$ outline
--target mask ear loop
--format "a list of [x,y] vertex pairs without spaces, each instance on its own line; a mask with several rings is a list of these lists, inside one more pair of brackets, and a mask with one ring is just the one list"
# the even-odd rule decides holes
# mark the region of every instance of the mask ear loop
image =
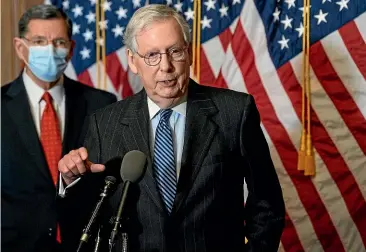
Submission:
[[[26,61],[25,58],[23,54],[21,54],[21,59],[28,68],[29,68],[29,64],[27,59]],[[23,38],[21,38],[22,43],[21,41],[21,43],[27,48],[28,52],[28,58],[29,56],[29,51],[30,53],[29,46],[25,43]]]

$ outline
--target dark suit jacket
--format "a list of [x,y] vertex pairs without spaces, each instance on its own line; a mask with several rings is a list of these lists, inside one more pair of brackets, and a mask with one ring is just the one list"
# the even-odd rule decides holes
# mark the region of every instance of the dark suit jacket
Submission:
[[[132,150],[141,150],[149,158],[146,173],[138,185],[134,186],[129,193],[129,204],[125,214],[129,217],[124,226],[129,233],[130,251],[158,252],[248,251],[277,251],[284,224],[284,205],[281,188],[271,159],[266,141],[260,127],[260,118],[252,96],[234,91],[201,86],[191,81],[188,90],[186,128],[181,170],[173,209],[170,215],[165,210],[154,179],[149,144],[149,115],[146,94],[143,90],[136,95],[98,111],[92,116],[85,144],[92,162],[105,163],[110,160],[121,160],[126,153]],[[82,179],[77,187],[70,191],[68,197],[80,199],[91,193],[93,189],[99,190],[101,183],[97,183],[96,173]],[[121,198],[121,184],[110,199],[105,211],[108,217],[115,215]],[[244,176],[249,187],[249,198],[244,209],[243,188]],[[106,173],[118,175],[120,166],[107,166]],[[120,239],[114,251],[122,251]],[[85,213],[85,209],[74,215],[78,218]],[[249,244],[244,247],[244,235],[249,239]]]
[[[2,251],[38,251],[54,251],[56,221],[59,220],[62,234],[66,246],[71,227],[65,226],[56,213],[56,192],[43,152],[31,113],[28,98],[21,74],[15,81],[1,88],[1,212],[1,235]],[[112,94],[83,85],[70,79],[65,76],[64,82],[66,101],[66,117],[63,144],[63,154],[80,146],[81,141],[87,129],[83,129],[83,124],[87,115],[103,107],[116,101],[116,97]]]

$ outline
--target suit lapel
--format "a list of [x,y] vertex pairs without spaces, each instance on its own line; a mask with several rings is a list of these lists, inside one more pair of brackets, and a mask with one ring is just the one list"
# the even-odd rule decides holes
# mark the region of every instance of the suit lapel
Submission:
[[84,97],[80,96],[80,92],[77,91],[78,86],[73,84],[71,80],[64,75],[65,101],[65,130],[63,140],[63,155],[67,154],[68,151],[77,147],[76,144],[79,140],[84,122],[86,111],[86,101]]
[[124,114],[124,116],[121,121],[122,124],[125,129],[122,131],[128,130],[128,134],[123,134],[123,138],[126,146],[128,146],[128,150],[125,152],[132,150],[139,150],[143,152],[147,157],[148,163],[147,169],[145,175],[140,183],[142,187],[147,193],[158,207],[162,210],[164,210],[163,204],[158,191],[153,174],[152,162],[151,158],[150,145],[150,125],[149,112],[147,102],[146,92],[143,90],[137,94],[135,99],[132,102],[130,108]]
[[26,92],[21,74],[13,83],[11,87],[10,86],[7,95],[12,98],[6,103],[6,108],[8,111],[10,117],[14,123],[14,127],[16,127],[22,140],[25,145],[27,150],[32,157],[35,163],[37,168],[46,180],[48,180],[51,184],[52,182],[45,158],[39,138],[32,115],[31,113],[28,96]]
[[182,163],[180,175],[177,187],[177,192],[173,212],[177,212],[181,206],[182,203],[187,196],[193,185],[198,173],[199,172],[203,161],[209,149],[212,140],[217,129],[217,125],[211,120],[212,115],[217,114],[217,109],[211,99],[207,97],[204,93],[200,91],[200,86],[192,81],[191,82],[189,88],[187,102],[187,115],[185,133],[185,140],[182,157]]

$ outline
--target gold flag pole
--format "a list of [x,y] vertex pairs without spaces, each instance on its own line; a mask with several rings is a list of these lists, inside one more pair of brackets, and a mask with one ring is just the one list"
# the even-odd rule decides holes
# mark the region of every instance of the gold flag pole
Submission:
[[307,51],[306,56],[307,57],[306,62],[306,70],[307,76],[306,81],[307,111],[307,126],[306,145],[305,168],[305,173],[303,173],[307,176],[314,176],[315,174],[315,162],[313,152],[313,148],[311,138],[311,109],[310,111],[311,105],[311,96],[310,73],[310,64],[309,60],[310,54],[310,0],[307,0],[307,21],[306,44],[307,47],[306,50]]
[[[107,88],[107,83],[106,76],[107,78],[106,69],[106,43],[107,45],[105,27],[103,27],[102,32],[102,42],[103,40],[102,49],[102,54],[103,72],[103,89],[106,90]],[[102,7],[101,18],[104,25],[105,19],[104,1],[105,0],[101,0],[101,5],[102,3],[103,9]]]
[[305,169],[305,159],[306,143],[305,112],[305,100],[306,80],[307,76],[306,69],[306,36],[305,36],[308,25],[307,22],[307,1],[309,0],[304,0],[303,13],[303,20],[304,30],[302,40],[302,49],[303,53],[302,64],[302,98],[301,119],[302,126],[301,139],[300,148],[298,154],[298,163],[297,168],[301,171]]
[[201,0],[197,0],[198,4],[197,17],[196,21],[197,25],[197,68],[197,82],[200,82],[200,61],[201,41],[201,5]]
[[96,3],[95,7],[96,21],[96,64],[97,70],[96,72],[97,88],[100,89],[100,50],[100,35],[99,31],[100,16],[99,11],[100,9],[99,0],[97,0]]
[[196,74],[195,70],[196,64],[196,52],[197,28],[196,24],[197,14],[197,1],[194,1],[193,5],[194,11],[194,15],[192,23],[193,28],[192,35],[192,59],[193,57],[192,64],[192,73],[193,78],[196,78]]

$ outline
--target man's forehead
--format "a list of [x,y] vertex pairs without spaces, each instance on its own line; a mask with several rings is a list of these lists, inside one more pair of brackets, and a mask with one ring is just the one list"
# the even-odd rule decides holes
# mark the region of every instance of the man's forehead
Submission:
[[61,18],[54,18],[52,19],[33,19],[29,21],[28,26],[27,33],[32,35],[49,36],[67,36],[67,28],[65,20]]
[[[144,47],[158,47],[166,45],[168,47],[176,45],[180,45],[185,43],[183,32],[178,22],[173,18],[171,19],[166,19],[155,21],[147,25],[138,31],[135,36],[137,45],[138,47],[144,45]],[[159,26],[166,31],[166,26],[173,27],[176,29],[168,29],[170,33],[173,31],[177,34],[172,37],[159,39],[153,41],[149,40],[147,41],[144,36],[149,36],[154,33]],[[160,29],[160,35],[164,36],[165,32],[162,35]]]

